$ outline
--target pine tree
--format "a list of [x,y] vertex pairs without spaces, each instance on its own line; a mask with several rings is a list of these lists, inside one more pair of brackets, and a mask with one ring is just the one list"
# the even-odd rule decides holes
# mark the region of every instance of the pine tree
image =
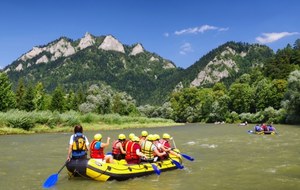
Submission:
[[18,81],[18,85],[16,91],[16,106],[18,109],[22,109],[21,106],[23,104],[24,94],[25,96],[26,87],[25,87],[23,78],[20,78]]
[[9,80],[7,74],[3,72],[1,72],[0,75],[0,111],[6,111],[12,108],[15,108],[16,102],[15,95],[11,88],[12,84]]
[[26,89],[24,97],[21,105],[21,109],[24,110],[29,111],[27,112],[35,110],[34,97],[34,91],[32,85],[28,85],[30,86]]
[[46,106],[45,99],[45,91],[42,83],[40,82],[35,86],[34,93],[34,99],[35,109],[38,110],[45,110]]
[[51,103],[50,104],[50,110],[53,111],[59,111],[61,113],[65,111],[65,101],[63,89],[59,86],[54,90],[54,91],[52,95]]

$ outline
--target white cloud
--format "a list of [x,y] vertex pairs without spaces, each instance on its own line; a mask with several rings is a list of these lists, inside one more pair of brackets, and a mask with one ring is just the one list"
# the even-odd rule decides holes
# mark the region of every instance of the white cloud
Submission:
[[189,52],[193,52],[192,45],[191,44],[186,42],[186,43],[183,44],[180,48],[180,52],[179,53],[183,55],[185,55]]
[[169,33],[165,32],[167,33],[164,33],[165,38],[166,37],[169,37]]
[[276,41],[280,39],[288,36],[297,35],[300,33],[296,32],[281,32],[279,33],[263,33],[262,36],[260,36],[256,37],[256,41],[257,41],[262,44],[271,43]]
[[202,25],[202,26],[191,28],[183,29],[179,31],[174,31],[175,35],[192,34],[203,33],[209,30],[226,31],[230,29],[228,28],[222,28],[214,26],[206,25]]

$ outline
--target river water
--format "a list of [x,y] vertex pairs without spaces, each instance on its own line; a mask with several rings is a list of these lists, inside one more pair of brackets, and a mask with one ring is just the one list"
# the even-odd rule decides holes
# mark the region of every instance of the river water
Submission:
[[[51,189],[60,190],[84,190],[107,189],[130,190],[152,190],[156,189],[175,190],[181,190],[185,188],[191,190],[212,190],[216,189],[229,190],[296,190],[300,189],[300,126],[276,125],[279,135],[256,135],[246,133],[254,126],[241,126],[225,124],[221,125],[207,124],[190,124],[183,126],[141,129],[129,129],[123,130],[101,131],[104,141],[108,135],[113,141],[121,132],[127,135],[132,132],[139,136],[142,130],[146,130],[150,133],[156,133],[161,135],[166,132],[173,136],[176,146],[184,153],[195,158],[193,162],[184,159],[184,169],[162,172],[160,176],[154,175],[122,181],[115,181],[101,182],[80,178],[68,178],[67,170],[65,169],[60,173],[58,183]],[[15,190],[28,190],[43,189],[42,185],[49,176],[57,172],[64,163],[67,155],[68,143],[71,133],[58,133],[56,134],[14,135],[0,136],[1,149],[0,164],[0,189]],[[96,131],[83,133],[91,140]]]

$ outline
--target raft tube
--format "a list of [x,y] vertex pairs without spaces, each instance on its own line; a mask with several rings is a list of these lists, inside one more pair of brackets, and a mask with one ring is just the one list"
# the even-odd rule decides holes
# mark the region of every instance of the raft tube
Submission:
[[248,133],[251,134],[266,135],[274,135],[277,133],[274,131],[259,131],[261,132],[257,131],[248,130]]
[[114,160],[114,164],[110,163],[106,163],[99,159],[73,159],[69,162],[68,162],[66,166],[71,176],[79,177],[77,176],[86,177],[95,180],[104,182],[110,180],[116,180],[120,181],[125,180],[132,178],[145,176],[155,174],[154,167],[150,164],[155,164],[160,171],[166,171],[170,170],[177,169],[176,164],[175,166],[174,161],[176,161],[182,164],[182,157],[176,157],[170,154],[170,158],[165,160],[159,161],[153,163],[143,162],[139,164],[129,164],[124,160]]

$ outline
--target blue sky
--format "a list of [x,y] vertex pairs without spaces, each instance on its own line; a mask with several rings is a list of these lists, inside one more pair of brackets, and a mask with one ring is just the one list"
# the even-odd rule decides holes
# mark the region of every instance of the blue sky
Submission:
[[228,41],[266,44],[275,51],[285,47],[288,43],[293,45],[296,39],[300,39],[300,0],[208,0],[176,0],[68,0],[1,0],[0,5],[0,69],[8,65],[35,46],[44,45],[63,36],[76,40],[83,37],[86,32],[98,36],[111,34],[124,44],[129,45],[141,43],[145,49],[172,61],[179,67],[186,68],[194,63],[211,50]]

